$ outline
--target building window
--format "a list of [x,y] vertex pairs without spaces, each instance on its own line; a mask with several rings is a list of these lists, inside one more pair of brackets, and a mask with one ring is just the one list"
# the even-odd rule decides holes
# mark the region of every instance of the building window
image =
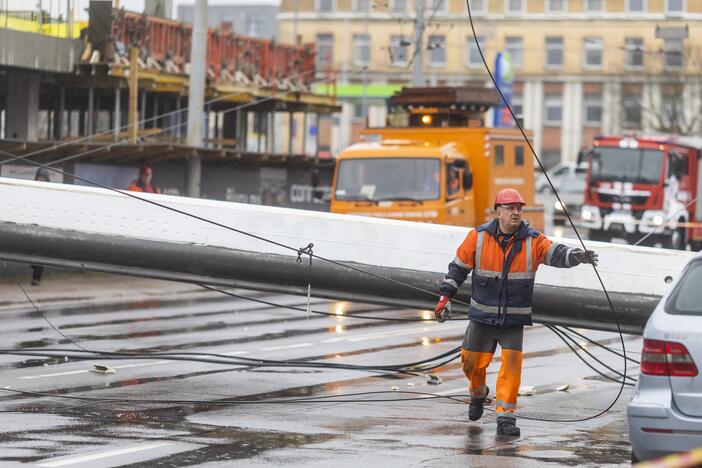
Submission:
[[605,0],[585,0],[585,4],[584,11],[587,13],[600,13],[604,12],[604,4]]
[[584,39],[584,67],[590,69],[602,69],[603,42],[601,38],[588,37]]
[[561,95],[547,95],[545,98],[545,117],[544,124],[550,126],[560,126],[562,119],[562,107],[563,107]]
[[683,14],[686,9],[685,0],[665,0],[665,13],[669,15]]
[[334,40],[332,34],[318,34],[316,40],[316,56],[317,68],[325,68],[333,63],[333,44]]
[[541,160],[544,166],[547,170],[551,168],[560,162],[561,162],[561,154],[560,150],[551,150],[543,149],[541,153]]
[[635,37],[625,38],[625,48],[624,46],[625,58],[624,63],[626,69],[638,69],[643,68],[644,62],[644,43],[643,38]]
[[428,5],[428,11],[433,14],[434,13],[440,13],[448,11],[448,6],[449,0],[429,0]]
[[361,120],[365,119],[365,109],[362,103],[353,103],[353,120]]
[[353,9],[354,11],[362,13],[369,12],[371,7],[370,2],[370,0],[354,0],[353,5]]
[[646,0],[626,0],[626,11],[629,13],[636,13],[641,14],[646,12]]
[[410,43],[407,37],[399,35],[391,35],[390,54],[390,64],[398,66],[406,66],[408,63],[408,48]]
[[264,19],[261,14],[255,13],[246,13],[245,15],[246,31],[246,35],[254,37],[261,37],[263,33]]
[[525,13],[526,0],[505,0],[505,8],[506,14],[521,14]]
[[523,66],[523,41],[522,37],[512,36],[514,37],[505,37],[505,49],[509,54],[512,60],[513,68],[517,69],[521,69]]
[[470,8],[472,14],[483,14],[487,13],[487,0],[469,0]]
[[316,0],[317,4],[315,9],[319,12],[332,12],[336,9],[335,0]]
[[515,160],[514,165],[517,166],[523,166],[524,164],[524,147],[522,146],[515,146]]
[[365,66],[369,65],[370,61],[370,54],[371,42],[370,35],[366,34],[353,34],[353,57],[354,65],[359,66]]
[[622,97],[622,123],[624,127],[637,129],[641,127],[642,118],[641,97],[640,93],[633,93],[624,91]]
[[513,112],[517,119],[523,119],[523,98],[521,94],[514,94],[512,98],[511,107]]
[[683,43],[682,39],[676,38],[665,39],[664,45],[665,67],[667,69],[679,69],[684,67],[684,56]]
[[427,46],[429,53],[429,66],[439,68],[445,66],[446,58],[445,40],[445,36],[441,35],[431,35],[429,37],[428,46]]
[[392,13],[406,13],[407,11],[407,0],[392,0],[391,2],[391,6],[390,8]]
[[[472,36],[468,36],[467,39],[468,45],[467,50],[466,65],[470,68],[483,68],[483,63],[475,38]],[[477,38],[482,48],[485,40],[483,36],[478,36]]]
[[496,145],[494,149],[494,162],[495,166],[500,166],[504,164],[504,146],[502,145]]
[[602,115],[603,105],[601,96],[585,96],[584,101],[584,124],[587,126],[600,126],[602,121]]
[[546,43],[546,49],[545,66],[548,68],[559,68],[563,66],[564,58],[564,45],[562,37],[546,37],[545,41]]
[[566,0],[546,0],[546,12],[551,13],[566,13]]

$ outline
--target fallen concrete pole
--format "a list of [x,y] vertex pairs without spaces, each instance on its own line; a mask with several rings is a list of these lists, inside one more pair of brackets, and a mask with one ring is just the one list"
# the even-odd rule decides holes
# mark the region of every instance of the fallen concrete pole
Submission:
[[[0,259],[19,262],[267,291],[307,294],[308,256],[299,264],[296,250],[313,242],[315,254],[424,289],[435,291],[456,248],[469,230],[465,228],[375,219],[217,201],[136,193],[137,196],[293,247],[293,251],[107,190],[0,178]],[[588,246],[598,251],[601,261],[599,270],[610,293],[622,330],[638,334],[664,291],[694,253],[613,244],[588,242]],[[538,271],[535,295],[535,321],[603,330],[617,330],[611,311],[591,267],[583,265],[567,270],[542,266]],[[431,309],[437,298],[428,293],[315,259],[311,274],[313,296],[423,309]],[[466,284],[458,298],[467,302],[470,288]],[[577,245],[571,239],[562,242]]]

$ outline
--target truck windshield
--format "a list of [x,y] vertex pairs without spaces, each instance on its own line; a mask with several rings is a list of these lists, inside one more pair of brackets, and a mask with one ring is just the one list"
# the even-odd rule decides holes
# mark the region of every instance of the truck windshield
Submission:
[[593,150],[591,157],[591,181],[621,181],[653,184],[659,182],[662,176],[663,160],[663,152],[652,149],[633,149],[606,147],[598,147]]
[[440,195],[440,160],[435,158],[384,158],[352,159],[340,161],[336,186],[335,197],[339,200],[369,200],[373,201],[396,200],[431,200],[438,199]]

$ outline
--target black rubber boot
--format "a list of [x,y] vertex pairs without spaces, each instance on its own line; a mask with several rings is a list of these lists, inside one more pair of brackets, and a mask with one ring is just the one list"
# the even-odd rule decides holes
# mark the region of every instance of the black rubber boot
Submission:
[[512,416],[498,416],[497,421],[497,435],[515,436],[513,437],[520,436],[520,429],[516,425],[516,418]]
[[484,404],[490,388],[486,387],[485,395],[481,398],[471,397],[471,401],[469,405],[469,419],[472,421],[477,421],[482,417],[484,409]]

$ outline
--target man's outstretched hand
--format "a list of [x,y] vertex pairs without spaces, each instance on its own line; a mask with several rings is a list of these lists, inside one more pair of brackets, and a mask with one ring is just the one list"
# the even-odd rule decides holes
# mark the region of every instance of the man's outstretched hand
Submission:
[[596,268],[598,265],[598,255],[596,252],[589,250],[584,251],[579,249],[571,253],[573,259],[579,264],[585,263],[594,265]]

